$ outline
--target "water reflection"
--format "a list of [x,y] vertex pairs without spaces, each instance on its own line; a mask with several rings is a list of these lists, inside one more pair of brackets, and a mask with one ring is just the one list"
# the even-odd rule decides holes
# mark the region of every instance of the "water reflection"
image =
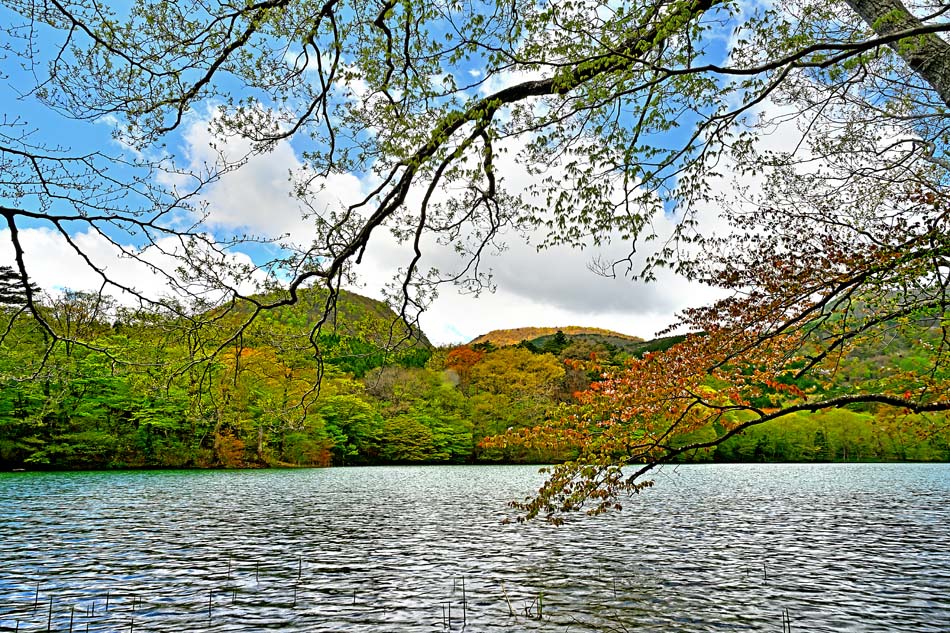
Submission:
[[0,474],[0,631],[45,631],[87,631],[432,631],[447,630],[496,631],[780,631],[786,608],[796,631],[946,631],[950,616],[950,521],[950,465],[747,465],[668,468],[657,477],[657,486],[627,503],[622,514],[572,522],[564,526],[504,524],[505,502],[534,490],[541,481],[532,467],[423,467],[287,471]]

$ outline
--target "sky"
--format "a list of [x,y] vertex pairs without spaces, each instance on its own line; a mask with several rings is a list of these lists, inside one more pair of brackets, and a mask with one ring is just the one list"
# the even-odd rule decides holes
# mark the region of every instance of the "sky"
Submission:
[[[649,338],[673,323],[679,310],[712,300],[718,292],[664,272],[650,284],[623,277],[607,278],[589,270],[594,259],[624,256],[630,245],[620,241],[603,250],[556,247],[540,251],[535,246],[543,236],[511,233],[500,236],[506,248],[489,251],[483,264],[491,271],[494,290],[475,297],[447,284],[419,320],[423,330],[434,344],[463,343],[491,330],[531,326],[593,326]],[[285,234],[304,245],[313,230],[290,195],[289,172],[302,166],[300,155],[290,143],[282,142],[266,155],[254,157],[236,173],[227,175],[204,191],[203,200],[210,206],[209,227],[219,234],[244,231],[273,235]],[[20,232],[33,282],[51,292],[65,288],[97,290],[101,282],[63,238],[46,226],[23,226]],[[111,138],[108,119],[97,123],[67,123],[36,105],[34,99],[18,97],[18,76],[11,70],[0,82],[0,106],[8,116],[21,116],[44,135],[55,129],[55,138],[66,138],[72,147],[106,147],[113,152],[128,151]],[[356,269],[360,282],[349,289],[378,299],[397,268],[407,264],[411,251],[384,230],[375,232],[363,262]],[[171,141],[181,159],[197,166],[213,158],[212,143],[218,142],[217,149],[237,153],[247,148],[241,141],[230,139],[231,148],[212,138],[207,129],[214,112],[213,104],[206,103],[188,114],[179,134]],[[79,231],[72,239],[114,276],[147,292],[160,293],[165,282],[142,265],[118,256],[116,249],[100,237]],[[360,198],[370,187],[366,174],[342,174],[328,179],[316,205],[342,205]],[[525,188],[532,180],[512,149],[500,159],[499,170],[511,191]],[[450,270],[459,263],[451,248],[428,243],[422,266]],[[13,264],[8,228],[0,226],[0,266]],[[260,246],[233,253],[234,261],[247,263],[265,254]],[[655,227],[662,236],[670,230],[672,218],[662,216]],[[145,253],[145,258],[160,266],[170,266],[159,254]]]
[[[540,251],[523,236],[511,232],[502,236],[505,249],[490,249],[484,262],[492,274],[494,289],[473,297],[450,285],[443,285],[437,298],[419,320],[423,330],[434,344],[463,343],[495,329],[531,326],[593,326],[649,338],[672,323],[677,311],[715,293],[670,274],[662,274],[658,282],[642,283],[623,277],[607,278],[588,269],[597,256],[621,255],[629,245],[620,242],[611,250],[575,250],[563,245]],[[289,192],[288,171],[300,163],[291,147],[284,142],[271,153],[254,158],[237,173],[227,175],[208,189],[204,196],[210,206],[212,224],[223,232],[239,230],[275,235],[285,233],[304,244],[311,232],[310,223],[302,217]],[[43,289],[97,289],[99,281],[63,239],[45,227],[22,230],[28,265],[36,283]],[[366,257],[356,270],[361,283],[349,289],[376,298],[382,298],[382,290],[397,268],[405,265],[410,252],[385,230],[375,233]],[[121,280],[154,294],[160,292],[164,283],[139,264],[118,258],[115,249],[87,231],[75,234],[76,243]],[[339,204],[357,198],[367,187],[356,175],[341,175],[328,180],[323,195],[329,204]],[[194,160],[201,161],[210,141],[204,117],[195,117],[184,137]],[[430,243],[422,266],[451,270],[459,261],[451,249]],[[0,228],[0,264],[13,264],[7,229]],[[503,169],[514,186],[523,186],[528,177],[516,164]],[[539,242],[542,235],[533,235],[533,242]]]

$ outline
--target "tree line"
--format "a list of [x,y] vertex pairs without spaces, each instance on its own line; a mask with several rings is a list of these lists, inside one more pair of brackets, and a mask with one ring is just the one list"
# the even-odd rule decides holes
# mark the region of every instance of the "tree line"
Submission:
[[[581,412],[610,371],[624,371],[638,357],[681,342],[682,337],[639,343],[639,349],[614,345],[612,337],[567,336],[562,332],[513,345],[496,346],[490,342],[436,349],[421,341],[392,350],[382,343],[391,313],[372,316],[380,304],[348,293],[343,308],[349,321],[357,326],[324,335],[321,358],[300,337],[307,320],[300,309],[270,312],[207,360],[209,349],[221,343],[212,336],[188,330],[177,317],[100,305],[98,295],[70,292],[45,306],[46,317],[70,330],[74,340],[50,347],[42,326],[14,318],[15,295],[0,313],[8,332],[0,348],[0,466],[4,468],[185,468],[311,466],[425,463],[551,463],[576,459],[584,445],[569,433],[537,440],[538,429]],[[841,461],[950,459],[950,435],[944,419],[867,407],[859,411],[839,410],[797,415],[780,424],[763,425],[711,447],[683,454],[679,461]],[[682,444],[716,439],[724,428],[712,422],[678,439]],[[855,357],[840,380],[872,381],[868,360]],[[894,347],[886,360],[906,365],[920,362],[910,345]],[[820,387],[800,381],[797,388],[814,390]],[[120,358],[137,358],[134,363],[116,361]],[[307,300],[318,304],[320,292]]]

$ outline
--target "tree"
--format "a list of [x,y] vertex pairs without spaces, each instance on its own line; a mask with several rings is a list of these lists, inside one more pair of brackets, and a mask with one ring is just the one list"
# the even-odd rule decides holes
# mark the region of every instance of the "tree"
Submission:
[[348,465],[371,462],[378,453],[379,437],[383,422],[378,412],[369,404],[355,395],[341,394],[331,396],[319,402],[317,411],[325,422],[328,434],[332,442],[331,449],[333,456],[333,464]]
[[25,305],[28,299],[26,289],[28,286],[30,295],[39,295],[40,289],[34,284],[28,281],[25,288],[20,274],[9,266],[0,266],[0,305],[5,306],[19,307]]
[[469,369],[471,389],[474,392],[485,392],[534,399],[545,399],[552,396],[565,372],[561,363],[552,354],[536,354],[517,346],[503,348],[487,354]]
[[[743,212],[740,218],[763,231],[753,234],[739,230],[689,264],[733,294],[712,305],[687,311],[682,322],[696,333],[665,351],[649,353],[618,372],[605,371],[603,380],[594,384],[573,416],[521,435],[521,441],[562,441],[566,437],[583,448],[578,460],[556,467],[541,493],[519,505],[527,517],[542,515],[559,522],[561,513],[587,506],[592,514],[619,507],[619,495],[637,492],[651,483],[642,476],[660,463],[719,445],[749,428],[804,412],[868,406],[921,415],[950,411],[950,347],[948,343],[948,240],[946,202],[934,195],[836,200],[834,191],[817,183],[818,175],[799,178],[815,189],[785,200],[776,194],[798,178],[768,184],[769,204]],[[904,347],[911,340],[916,353],[914,363],[877,367],[875,373],[846,386],[835,380],[854,359]],[[695,439],[702,429],[716,429],[713,437]]]
[[562,330],[557,330],[554,336],[551,337],[544,342],[542,346],[541,351],[546,353],[550,353],[556,356],[561,354],[566,347],[571,343]]
[[465,393],[468,393],[469,387],[471,380],[471,374],[472,368],[485,356],[485,350],[477,349],[464,345],[453,349],[446,354],[445,363],[446,370],[453,372],[458,381],[459,388]]
[[[600,263],[603,272],[651,277],[663,265],[732,293],[726,300],[684,314],[682,327],[701,333],[606,380],[568,430],[590,438],[590,450],[553,476],[549,491],[562,490],[565,510],[595,499],[603,510],[616,492],[636,489],[640,468],[631,478],[618,470],[624,463],[670,459],[684,449],[663,443],[670,433],[715,418],[727,430],[718,442],[750,424],[728,418],[738,407],[762,422],[774,416],[750,403],[767,389],[783,395],[780,412],[867,402],[925,412],[946,409],[945,370],[949,61],[947,7],[921,0],[796,1],[765,9],[729,0],[474,3],[263,0],[241,4],[139,0],[122,16],[97,2],[7,3],[4,49],[36,73],[37,83],[20,91],[66,117],[114,123],[117,135],[135,153],[73,152],[37,142],[20,119],[6,119],[0,139],[5,177],[0,202],[21,279],[30,271],[18,232],[24,222],[42,223],[84,254],[69,228],[83,225],[193,298],[214,287],[216,304],[249,306],[247,320],[266,309],[297,301],[300,287],[317,282],[329,290],[324,315],[316,317],[310,337],[317,345],[340,286],[353,273],[375,234],[388,229],[404,241],[406,256],[393,282],[393,300],[406,322],[413,322],[439,283],[456,282],[476,291],[488,283],[480,257],[504,229],[541,229],[541,244],[597,245],[616,237],[635,245],[628,258]],[[312,243],[280,243],[277,258],[257,265],[284,285],[281,293],[264,301],[242,291],[227,253],[242,238],[210,238],[197,198],[205,184],[245,163],[248,152],[191,170],[168,150],[190,112],[209,102],[218,106],[209,124],[220,140],[243,138],[253,155],[290,142],[302,149],[304,166],[293,175],[298,203],[314,222]],[[884,382],[816,402],[793,390],[789,379],[828,370],[835,359],[866,346],[890,327],[920,330],[931,349],[926,370],[892,374]],[[347,206],[328,209],[317,195],[327,176],[342,173],[371,174],[367,195]],[[432,239],[454,244],[463,257],[454,271],[421,270],[422,252]],[[114,237],[121,229],[178,262],[180,275]],[[535,179],[524,191],[505,185],[509,150]],[[105,284],[146,302],[162,303],[86,259]],[[710,232],[703,215],[721,208],[724,230]],[[792,144],[780,152],[764,143],[776,129]],[[56,338],[62,336],[28,300],[28,309]],[[717,176],[727,171],[752,179],[737,187]],[[670,236],[655,229],[671,213],[675,221]],[[652,239],[658,245],[643,261],[635,251]],[[702,395],[711,380],[719,400]]]

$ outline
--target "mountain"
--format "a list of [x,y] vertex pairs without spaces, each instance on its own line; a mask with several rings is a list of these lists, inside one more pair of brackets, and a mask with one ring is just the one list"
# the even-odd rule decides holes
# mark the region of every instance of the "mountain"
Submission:
[[[432,345],[420,329],[408,327],[385,302],[347,291],[340,291],[334,312],[323,327],[319,338],[323,361],[360,377],[370,370],[390,364],[421,367],[431,355]],[[314,326],[324,314],[327,295],[325,289],[311,289],[300,290],[298,303],[262,313],[252,331],[306,340]]]
[[528,327],[494,330],[478,336],[467,344],[474,345],[481,343],[490,343],[497,347],[517,344],[523,341],[535,343],[548,337],[553,337],[559,330],[568,337],[593,338],[616,345],[619,343],[624,345],[643,342],[642,338],[601,328],[576,326],[557,327]]
[[[417,328],[409,329],[387,303],[349,291],[341,290],[337,299],[336,309],[323,328],[323,336],[356,337],[378,346],[402,349],[413,347],[431,348],[431,344],[423,332]],[[303,335],[308,333],[324,314],[327,296],[327,291],[321,288],[306,288],[298,291],[298,303],[263,312],[258,317],[257,322],[262,326],[271,326]],[[236,304],[228,310],[235,317],[242,318],[249,314],[252,307],[248,304]],[[272,302],[280,298],[276,293],[254,297],[260,302]]]

